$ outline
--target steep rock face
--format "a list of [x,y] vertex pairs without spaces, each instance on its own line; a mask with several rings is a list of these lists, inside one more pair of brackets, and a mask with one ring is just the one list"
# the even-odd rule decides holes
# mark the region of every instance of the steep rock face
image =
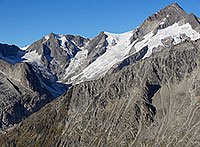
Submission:
[[108,44],[107,39],[106,41],[107,35],[103,32],[101,32],[98,36],[91,40],[91,41],[88,46],[88,59],[87,59],[89,63],[87,63],[87,65],[85,66],[87,66],[97,59],[100,56],[105,53],[107,48],[106,48]]
[[32,68],[28,63],[18,63],[14,65],[12,65],[2,60],[0,60],[0,77],[1,81],[0,86],[1,87],[0,94],[0,128],[6,128],[20,122],[34,112],[38,111],[38,110],[46,104],[53,100],[54,98],[51,94],[46,87],[42,86],[40,80]]
[[83,47],[88,40],[87,38],[79,37],[81,36],[65,35],[57,35],[52,33],[49,35],[44,37],[38,41],[29,46],[26,50],[29,54],[33,53],[37,53],[40,58],[35,62],[36,59],[33,59],[33,65],[39,66],[45,69],[42,71],[46,70],[47,74],[43,76],[46,76],[48,79],[48,73],[54,75],[59,79],[62,75],[64,71],[68,66],[71,58],[73,58],[80,49],[79,48]]
[[93,39],[89,40],[88,38],[84,38],[80,36],[66,35],[57,35],[52,33],[35,42],[26,49],[27,54],[39,54],[37,55],[41,57],[31,60],[29,60],[30,57],[26,55],[24,56],[25,60],[27,57],[27,62],[30,62],[37,70],[39,65],[39,70],[47,78],[55,80],[55,81],[58,80],[62,82],[70,82],[70,78],[78,74],[82,71],[99,57],[106,52],[107,46],[108,45],[107,40],[106,41],[107,35],[103,32],[102,32]]
[[[114,34],[106,32],[101,32],[95,39],[90,39],[79,36],[67,35],[58,35],[51,33],[28,47],[23,51],[16,47],[8,46],[4,45],[1,58],[7,62],[0,61],[1,94],[1,98],[0,127],[4,128],[19,122],[49,102],[54,98],[64,93],[67,88],[64,84],[58,84],[57,81],[63,83],[67,82],[76,84],[83,81],[96,80],[92,82],[85,82],[73,87],[64,95],[58,100],[48,105],[41,111],[37,113],[40,117],[34,115],[20,125],[20,129],[17,129],[15,133],[7,134],[10,138],[7,143],[13,142],[20,146],[27,146],[25,140],[30,139],[32,144],[39,144],[52,143],[62,146],[67,145],[90,146],[101,145],[110,146],[120,143],[120,145],[135,145],[139,146],[138,142],[150,145],[150,142],[160,144],[170,144],[170,140],[178,137],[172,135],[173,131],[170,132],[171,127],[180,128],[179,124],[184,120],[190,120],[184,125],[189,128],[188,133],[192,130],[191,122],[193,117],[187,118],[183,115],[182,109],[187,106],[186,112],[190,112],[194,116],[193,109],[198,105],[197,98],[194,98],[194,103],[187,102],[193,98],[192,95],[198,98],[198,74],[199,54],[199,41],[193,41],[200,38],[199,29],[199,18],[192,14],[188,15],[175,3],[150,17],[140,26],[136,30],[121,34]],[[13,54],[5,53],[6,48],[13,50]],[[171,116],[179,115],[176,121],[172,120]],[[177,102],[179,97],[183,97],[186,101]],[[17,132],[20,139],[11,136]],[[171,105],[171,102],[180,106],[180,109],[175,106]],[[31,138],[31,134],[35,134],[38,138]],[[169,125],[166,130],[164,125]],[[30,119],[34,117],[34,122]],[[148,132],[145,137],[144,132]],[[186,140],[182,139],[179,143]],[[34,127],[37,128],[35,133]],[[18,60],[14,60],[16,56]],[[161,99],[163,102],[161,107]],[[51,119],[55,118],[55,122]],[[161,142],[160,135],[163,140]],[[7,63],[16,64],[11,65]]]
[[[136,40],[137,39],[142,39],[145,35],[149,33],[150,33],[153,29],[155,33],[158,30],[156,29],[162,28],[162,29],[172,25],[187,17],[188,14],[176,3],[174,3],[170,5],[156,13],[155,13],[151,16],[150,16],[135,30],[134,31],[134,35],[132,37],[132,41]],[[164,23],[161,23],[162,22]]]
[[189,22],[187,23],[191,24],[192,28],[199,32],[200,32],[200,23],[199,18],[192,13],[187,17],[185,22]]
[[[85,48],[86,51],[84,59],[79,62],[83,63],[78,65],[75,72],[70,72],[69,69],[72,69],[70,64],[69,66],[70,68],[66,70],[65,74],[61,80],[71,83],[78,83],[84,81],[90,80],[97,79],[105,75],[114,64],[120,64],[121,61],[131,59],[133,56],[141,54],[140,59],[143,59],[150,56],[155,53],[163,50],[166,48],[187,40],[195,40],[200,38],[200,34],[199,27],[200,29],[200,24],[197,17],[193,14],[188,15],[177,3],[174,3],[154,14],[144,21],[145,22],[133,31],[121,34],[114,34],[106,32],[101,32],[98,36],[91,40]],[[70,62],[72,65],[77,63],[75,59],[74,62]]]
[[0,135],[0,143],[4,146],[42,146],[46,145],[59,146],[167,146],[200,146],[199,135],[200,122],[199,113],[199,82],[200,74],[199,70],[200,58],[200,40],[194,41],[187,41],[171,47],[150,57],[125,67],[121,70],[113,73],[107,73],[105,77],[95,81],[85,82],[79,84],[71,87],[64,95],[47,105],[40,111],[32,115],[27,119],[23,121],[18,125],[8,130]]
[[39,91],[43,89],[42,88],[38,79],[31,67],[28,63],[20,63],[13,65],[11,65],[2,60],[1,59],[0,66],[0,72],[10,78],[14,80],[19,82],[20,83],[25,87],[35,91]]
[[85,56],[87,57],[83,60],[83,64],[79,67],[82,69],[83,67],[83,70],[79,73],[72,77],[71,77],[69,81],[73,83],[78,83],[83,81],[87,81],[97,79],[105,75],[108,70],[115,64],[123,60],[129,52],[131,48],[132,44],[130,44],[130,38],[132,34],[132,31],[120,34],[116,34],[105,32],[100,33],[98,36],[91,40],[86,49],[88,52],[87,48],[91,52]]
[[[200,24],[198,18],[193,14],[188,15],[177,3],[174,3],[170,5],[149,17],[139,26],[133,31],[133,35],[131,38],[131,43],[135,43],[130,51],[130,54],[137,52],[143,48],[144,46],[148,46],[148,51],[145,56],[146,57],[150,56],[151,54],[164,49],[169,46],[177,44],[185,40],[186,36],[188,40],[195,40],[199,38],[200,36]],[[198,37],[194,36],[187,32],[191,32],[194,31]],[[167,44],[164,42],[166,40]],[[167,39],[172,38],[169,40]],[[143,46],[141,45],[144,44]]]
[[[73,78],[73,77],[78,75],[79,74],[92,63],[102,55],[106,52],[108,43],[106,39],[108,36],[103,32],[102,32],[94,38],[89,41],[85,47],[83,47],[83,50],[79,52],[78,53],[76,57],[75,55],[75,59],[72,59],[70,63],[69,68],[65,70],[65,73],[62,78],[62,81],[70,83],[72,83],[75,81],[71,79]],[[70,71],[71,69],[72,71],[72,72]],[[76,59],[79,58],[81,59]],[[77,63],[78,61],[78,65]]]

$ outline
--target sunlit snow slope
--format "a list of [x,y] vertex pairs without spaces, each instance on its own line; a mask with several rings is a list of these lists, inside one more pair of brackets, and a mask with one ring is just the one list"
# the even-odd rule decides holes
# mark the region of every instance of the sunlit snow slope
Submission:
[[174,39],[174,45],[180,43],[181,41],[181,34],[185,34],[186,36],[191,38],[191,40],[195,40],[199,38],[200,38],[200,34],[194,30],[192,28],[190,24],[189,23],[182,25],[177,24],[179,23],[175,23],[175,24],[164,29],[162,29],[158,30],[157,34],[155,35],[154,36],[153,32],[148,33],[150,34],[145,35],[143,40],[135,44],[136,52],[137,52],[143,48],[143,47],[148,46],[149,50],[148,51],[144,57],[144,58],[148,57],[152,54],[152,50],[154,47],[163,46],[163,43],[160,41],[163,39],[170,36]]
[[105,33],[108,37],[106,38],[108,43],[107,49],[105,53],[87,67],[79,74],[71,78],[74,80],[77,78],[81,78],[79,80],[81,81],[87,79],[93,79],[102,76],[116,63],[124,59],[127,54],[128,54],[130,50],[132,45],[130,43],[130,38],[132,35],[132,31],[129,32],[121,34],[114,34],[106,32]]

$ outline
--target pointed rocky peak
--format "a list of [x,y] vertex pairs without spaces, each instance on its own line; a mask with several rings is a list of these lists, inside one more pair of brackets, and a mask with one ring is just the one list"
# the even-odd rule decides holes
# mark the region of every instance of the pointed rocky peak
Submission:
[[167,26],[172,26],[172,25],[181,21],[187,18],[188,16],[188,15],[177,3],[173,3],[150,16],[136,29],[134,31],[133,36],[131,40],[131,42],[132,42],[137,39],[141,40],[145,35],[153,31],[156,35],[157,30],[159,29],[163,29],[169,27]]
[[57,40],[55,39],[59,38],[59,35],[56,34],[52,32],[51,33],[41,39],[43,43],[44,42],[45,42],[49,40],[50,39]]
[[106,40],[107,36],[103,30],[101,33],[91,40],[88,46],[88,55],[92,54],[94,52],[99,52],[95,50],[97,49],[95,48],[97,48],[101,46],[106,46]]
[[174,4],[171,4],[163,9],[162,9],[156,13],[155,13],[151,16],[148,17],[146,21],[151,21],[160,20],[164,18],[173,19],[170,21],[175,20],[176,22],[179,21],[189,15],[176,3],[172,3]]
[[46,37],[43,37],[39,40],[31,44],[26,50],[28,52],[36,51],[39,55],[43,55],[41,54],[45,51],[43,51],[46,46],[53,46],[55,48],[59,47],[59,42],[57,38],[58,38],[58,35],[52,32],[50,34],[45,36]]
[[[132,38],[131,37],[131,42],[138,41],[132,50],[134,51],[138,51],[140,50],[147,45],[148,45],[149,51],[145,57],[150,56],[152,52],[161,50],[163,48],[183,42],[185,39],[189,39],[194,40],[198,39],[200,35],[198,32],[200,32],[200,26],[198,18],[193,14],[188,15],[177,3],[174,3],[170,5],[149,17],[136,29],[134,31]],[[144,43],[148,42],[146,45]],[[159,43],[160,47],[156,45],[158,45]]]
[[68,35],[62,35],[56,34],[52,32],[50,34],[44,37],[46,40],[53,39],[53,40],[57,40],[60,44],[60,45],[65,42],[68,42],[75,45],[75,46],[79,47],[79,48],[84,46],[90,39],[88,38],[83,37],[79,35],[72,35],[66,34]]
[[56,34],[52,32],[50,34],[42,38],[45,38],[46,40],[58,38],[60,37]]
[[170,4],[170,5],[163,9],[161,10],[167,9],[173,7],[178,10],[183,11],[186,13],[183,9],[183,8],[179,6],[179,4],[175,2],[175,3]]
[[52,31],[49,35],[51,36],[49,37],[55,37],[55,35]]

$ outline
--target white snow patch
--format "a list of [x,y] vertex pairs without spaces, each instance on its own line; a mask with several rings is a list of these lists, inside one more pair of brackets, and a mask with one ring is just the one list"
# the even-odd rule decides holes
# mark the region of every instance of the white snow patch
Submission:
[[174,38],[175,42],[174,44],[177,44],[181,42],[180,34],[187,34],[185,35],[191,38],[191,40],[195,40],[200,38],[200,34],[194,30],[192,28],[190,24],[188,23],[181,26],[178,25],[178,23],[175,23],[175,24],[164,29],[158,30],[157,34],[155,35],[153,35],[153,32],[151,32],[143,37],[144,39],[141,41],[135,44],[136,52],[140,51],[142,48],[148,45],[148,51],[144,57],[144,58],[148,57],[152,54],[152,50],[154,47],[163,46],[161,40],[167,37],[172,36]]
[[31,63],[35,62],[39,65],[41,60],[41,56],[43,55],[39,55],[36,51],[37,50],[30,52],[29,52],[25,54],[22,58],[23,59],[25,59],[24,62],[31,62]]
[[88,50],[83,48],[81,51],[77,52],[77,53],[74,58],[72,58],[68,67],[65,71],[65,73],[62,79],[64,79],[70,76],[72,74],[77,72],[75,71],[78,71],[81,66],[84,62],[87,57],[88,51]]
[[[132,31],[129,32],[121,34],[114,34],[106,32],[105,33],[108,37],[106,38],[108,42],[108,44],[106,52],[98,58],[81,72],[81,73],[73,77],[72,76],[72,80],[75,80],[80,77],[80,80],[84,80],[84,78],[85,78],[89,80],[95,78],[97,78],[106,74],[107,71],[116,63],[124,59],[125,57],[129,52],[132,46],[131,44],[130,46],[130,39],[133,34]],[[115,44],[112,43],[115,42]]]

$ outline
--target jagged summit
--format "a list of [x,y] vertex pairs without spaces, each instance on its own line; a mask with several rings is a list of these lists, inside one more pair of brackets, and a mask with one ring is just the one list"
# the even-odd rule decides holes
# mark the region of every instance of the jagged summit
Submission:
[[172,8],[172,7],[179,11],[180,11],[187,14],[184,10],[178,3],[175,2],[162,9],[159,11],[164,11],[164,10]]
[[110,33],[103,31],[92,39],[89,39],[81,36],[69,35],[60,35],[52,32],[48,35],[37,41],[27,48],[28,54],[35,56],[36,58],[29,60],[28,58],[28,62],[37,63],[44,71],[48,70],[48,75],[55,75],[60,82],[75,83],[78,81],[84,81],[98,78],[102,76],[115,64],[125,59],[130,55],[138,53],[141,54],[140,58],[143,59],[150,56],[153,53],[175,44],[179,43],[186,39],[190,38],[194,40],[198,38],[198,33],[200,30],[198,18],[194,14],[188,15],[177,3],[173,3],[150,16],[138,27],[134,30],[126,33],[118,34]]
[[134,34],[132,38],[132,41],[136,40],[137,38],[142,39],[143,36],[155,29],[160,28],[165,28],[174,24],[175,23],[180,21],[186,18],[188,15],[177,3],[173,3],[150,16],[135,30],[134,29]]
[[[188,15],[177,3],[174,3],[162,9],[156,13],[155,13],[151,16],[148,17],[147,20],[148,21],[161,20],[163,18],[175,19],[173,20],[176,21],[176,22],[184,18]],[[173,21],[172,19],[171,21]]]
[[92,39],[86,38],[78,35],[62,35],[51,32],[49,35],[45,36],[24,49],[26,53],[23,58],[37,68],[39,67],[42,72],[45,76],[56,77],[55,79],[60,82],[75,83],[78,81],[84,81],[98,78],[102,76],[115,64],[134,54],[138,53],[138,54],[142,53],[139,59],[143,59],[150,56],[153,53],[160,51],[165,48],[179,43],[187,39],[195,40],[199,37],[200,29],[199,18],[192,14],[188,15],[177,3],[173,3],[150,16],[138,27],[134,30],[126,33],[118,34],[110,33],[103,31]]

